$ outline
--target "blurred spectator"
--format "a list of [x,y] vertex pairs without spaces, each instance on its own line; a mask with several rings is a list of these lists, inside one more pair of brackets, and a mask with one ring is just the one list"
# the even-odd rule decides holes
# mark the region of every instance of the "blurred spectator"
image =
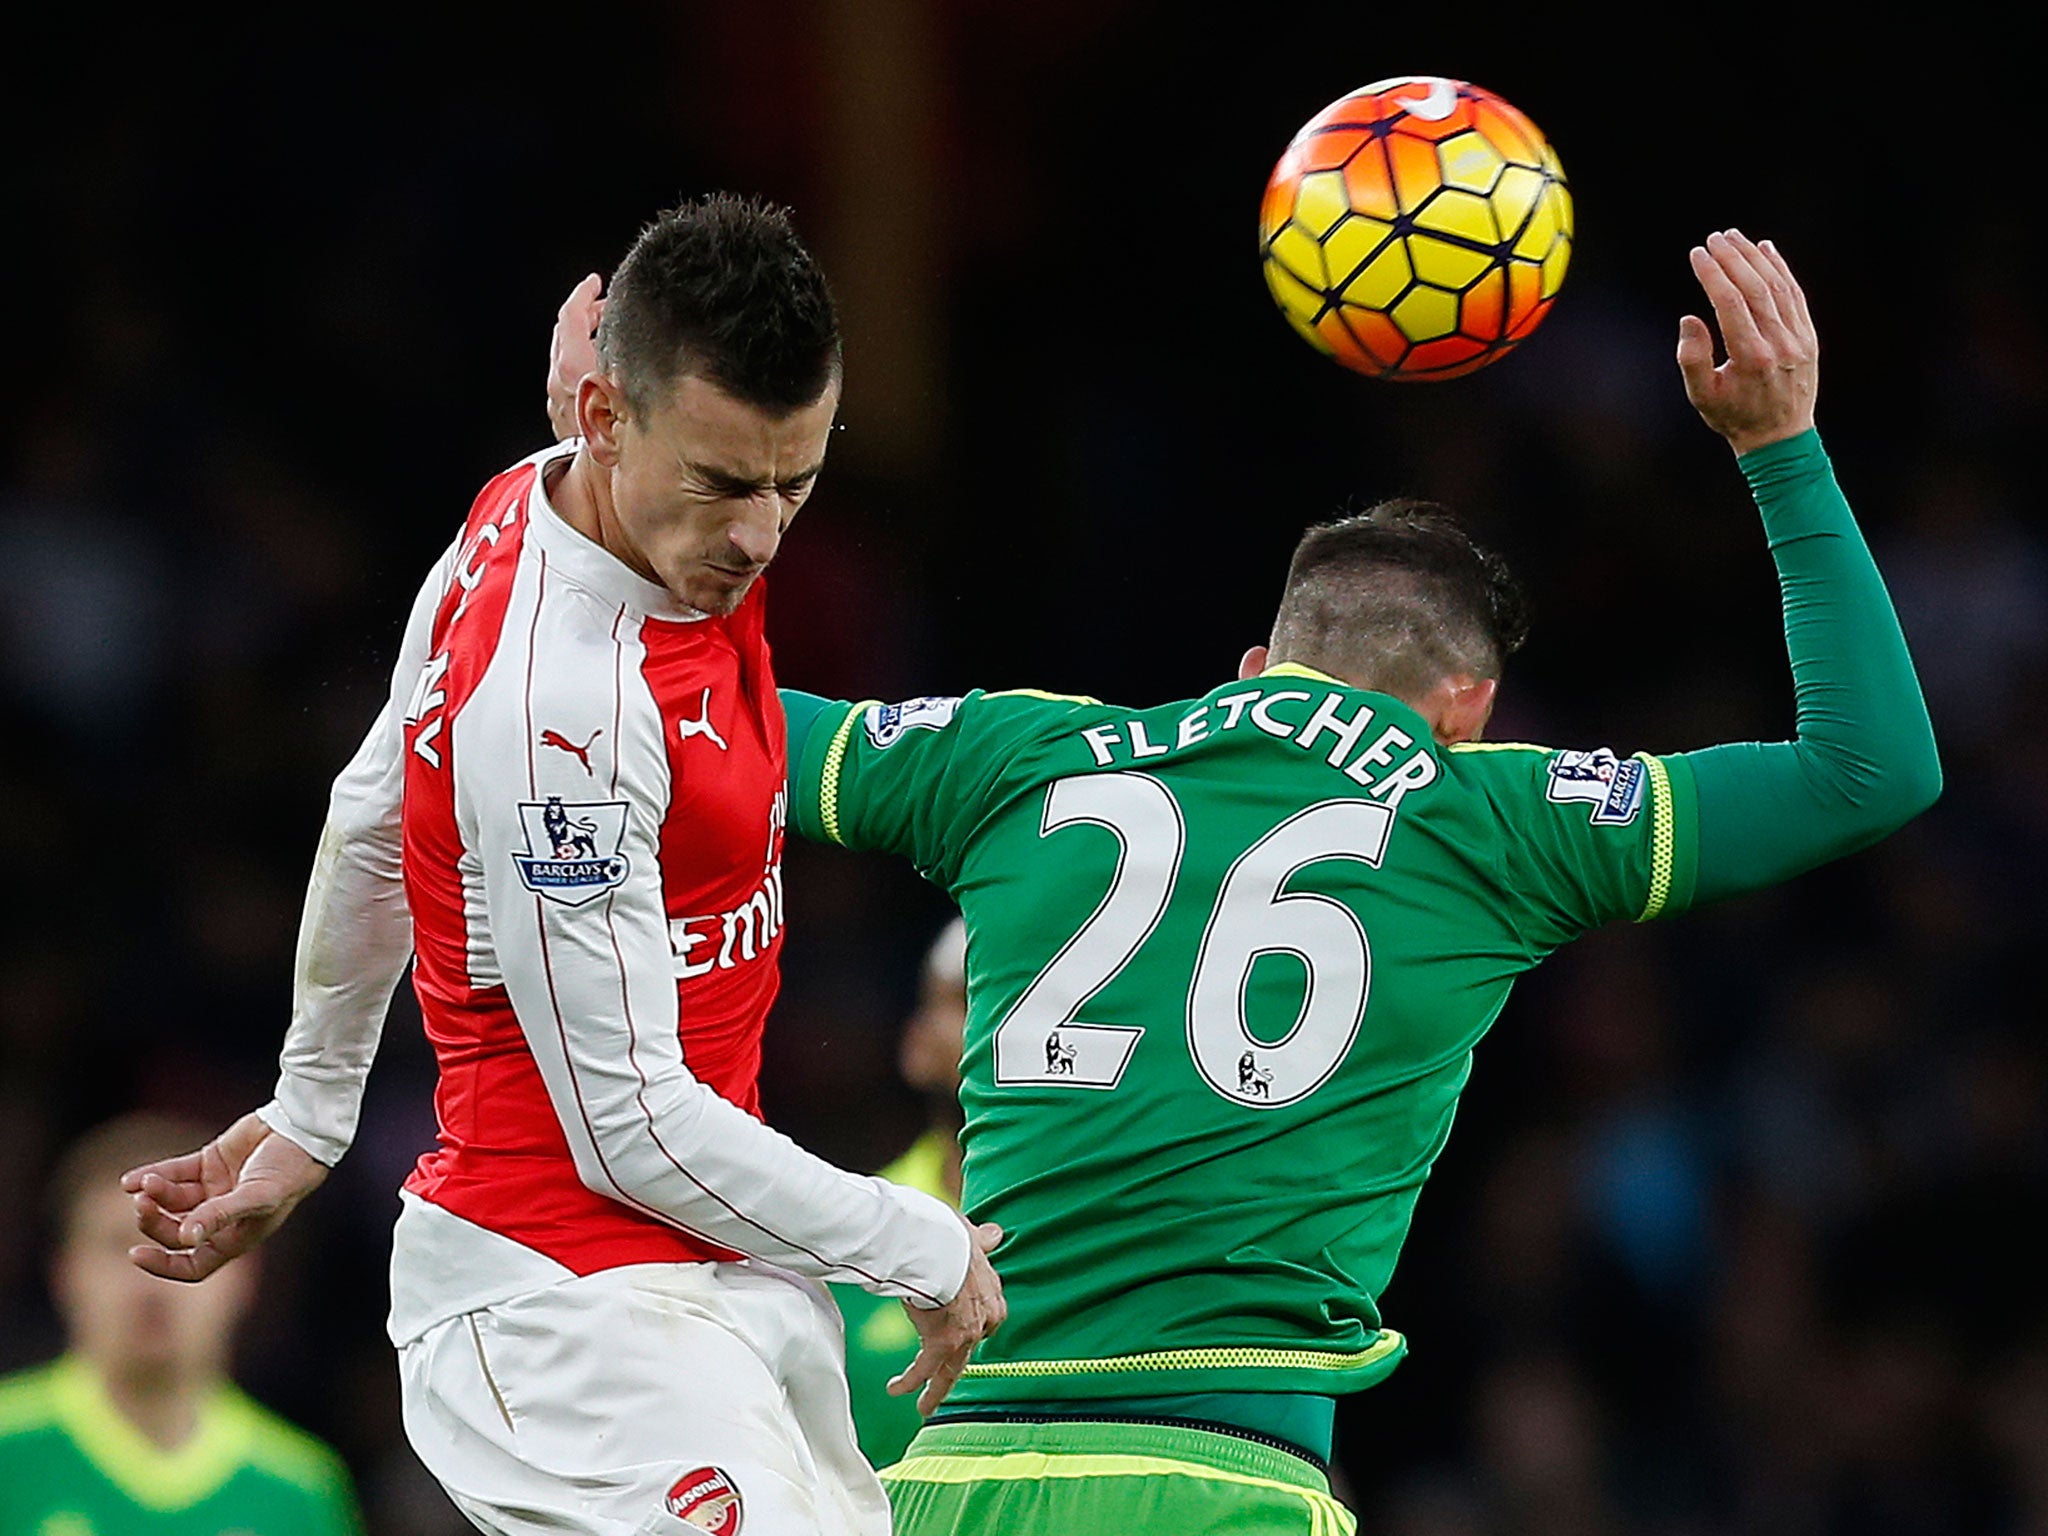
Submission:
[[256,1404],[228,1381],[233,1333],[254,1299],[258,1269],[242,1263],[200,1285],[186,1286],[147,1275],[127,1258],[137,1239],[132,1204],[118,1180],[132,1166],[204,1143],[208,1124],[138,1113],[103,1123],[65,1152],[51,1185],[55,1231],[52,1289],[66,1329],[66,1351],[58,1360],[0,1381],[0,1531],[37,1536],[192,1536],[233,1530],[237,1536],[347,1536],[361,1529],[351,1478],[333,1450]]
[[[928,1121],[918,1139],[880,1175],[956,1204],[960,1201],[959,1064],[967,1012],[965,924],[956,916],[932,940],[921,967],[918,1001],[902,1032],[898,1059],[904,1080],[928,1104]],[[862,1451],[878,1469],[896,1462],[922,1423],[914,1395],[891,1396],[885,1384],[909,1364],[917,1349],[916,1330],[899,1302],[852,1286],[831,1286],[845,1319],[848,1375],[857,1434]]]

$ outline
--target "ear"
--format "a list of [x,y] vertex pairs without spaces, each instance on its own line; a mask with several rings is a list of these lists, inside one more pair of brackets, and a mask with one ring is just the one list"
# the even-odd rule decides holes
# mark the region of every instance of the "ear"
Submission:
[[1249,680],[1258,676],[1266,670],[1269,664],[1269,648],[1263,644],[1248,649],[1241,659],[1237,675],[1240,680]]
[[622,390],[603,374],[591,373],[584,376],[578,386],[575,404],[577,426],[594,460],[607,468],[615,467],[620,457],[619,439],[629,416]]
[[1431,724],[1433,737],[1443,746],[1479,740],[1491,713],[1497,696],[1498,680],[1474,678],[1463,673],[1442,679],[1426,700],[1422,711]]

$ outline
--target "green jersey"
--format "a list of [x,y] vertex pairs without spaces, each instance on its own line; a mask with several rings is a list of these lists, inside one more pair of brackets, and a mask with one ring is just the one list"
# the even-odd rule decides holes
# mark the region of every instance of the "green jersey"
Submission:
[[362,1529],[350,1477],[333,1450],[263,1409],[232,1387],[223,1386],[203,1405],[194,1435],[175,1451],[161,1450],[120,1416],[89,1366],[73,1356],[0,1381],[0,1532],[22,1536],[219,1536],[356,1536]]
[[1378,1311],[1424,1180],[1445,1142],[1478,1043],[1521,975],[1559,945],[1604,923],[1676,912],[1691,900],[1697,832],[1690,772],[1683,760],[1497,744],[1443,749],[1407,704],[1298,667],[1282,666],[1195,699],[1140,711],[1029,691],[830,707],[811,724],[793,780],[795,826],[808,836],[908,856],[961,907],[969,931],[963,1203],[973,1219],[1001,1223],[1009,1321],[981,1347],[951,1403],[1227,1392],[1335,1393],[1366,1387],[1391,1372],[1406,1347]]

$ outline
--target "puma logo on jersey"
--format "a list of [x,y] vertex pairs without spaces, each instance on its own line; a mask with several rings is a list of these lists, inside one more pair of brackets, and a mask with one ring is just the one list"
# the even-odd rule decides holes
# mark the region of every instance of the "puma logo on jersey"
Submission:
[[677,720],[678,739],[686,740],[699,735],[709,738],[722,751],[728,750],[727,744],[709,721],[709,703],[712,690],[707,687],[703,692],[699,718],[695,720],[684,718]]
[[589,757],[590,749],[596,739],[602,732],[601,728],[594,731],[584,744],[578,745],[551,729],[543,730],[540,737],[540,745],[558,749],[576,757],[587,773],[595,775]]

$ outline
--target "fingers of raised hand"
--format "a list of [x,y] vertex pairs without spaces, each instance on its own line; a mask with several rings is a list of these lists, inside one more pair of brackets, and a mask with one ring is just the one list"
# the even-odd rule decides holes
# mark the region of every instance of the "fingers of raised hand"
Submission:
[[185,1283],[193,1283],[202,1280],[223,1266],[233,1255],[222,1251],[209,1243],[193,1249],[167,1249],[140,1245],[129,1250],[130,1259],[146,1272],[160,1277]]
[[1780,310],[1795,335],[1810,348],[1817,350],[1815,329],[1805,295],[1785,259],[1773,242],[1766,240],[1760,243],[1759,249],[1775,274],[1774,289],[1778,296]]
[[1713,307],[1730,364],[1752,368],[1765,366],[1768,348],[1757,309],[1757,296],[1763,285],[1722,234],[1717,232],[1692,252],[1692,266]]
[[571,290],[558,311],[558,322],[566,323],[574,316],[590,310],[597,304],[602,290],[602,280],[599,274],[591,273],[586,276]]
[[156,1170],[163,1164],[141,1171],[132,1184],[124,1179],[124,1189],[137,1196],[145,1196],[160,1207],[173,1212],[187,1212],[207,1198],[208,1189],[200,1177],[174,1179]]
[[137,1227],[141,1234],[165,1249],[182,1249],[189,1246],[182,1231],[185,1218],[183,1214],[167,1210],[147,1194],[137,1194],[134,1199]]
[[121,1188],[130,1193],[138,1193],[149,1187],[152,1180],[163,1186],[198,1186],[203,1174],[203,1156],[201,1152],[195,1152],[139,1166],[122,1175]]
[[1761,368],[1797,367],[1811,349],[1802,331],[1797,285],[1790,280],[1790,270],[1737,230],[1710,237],[1710,244],[1716,246],[1732,281],[1736,285],[1755,324],[1762,351],[1752,359],[1731,347],[1731,357],[1739,362]]

